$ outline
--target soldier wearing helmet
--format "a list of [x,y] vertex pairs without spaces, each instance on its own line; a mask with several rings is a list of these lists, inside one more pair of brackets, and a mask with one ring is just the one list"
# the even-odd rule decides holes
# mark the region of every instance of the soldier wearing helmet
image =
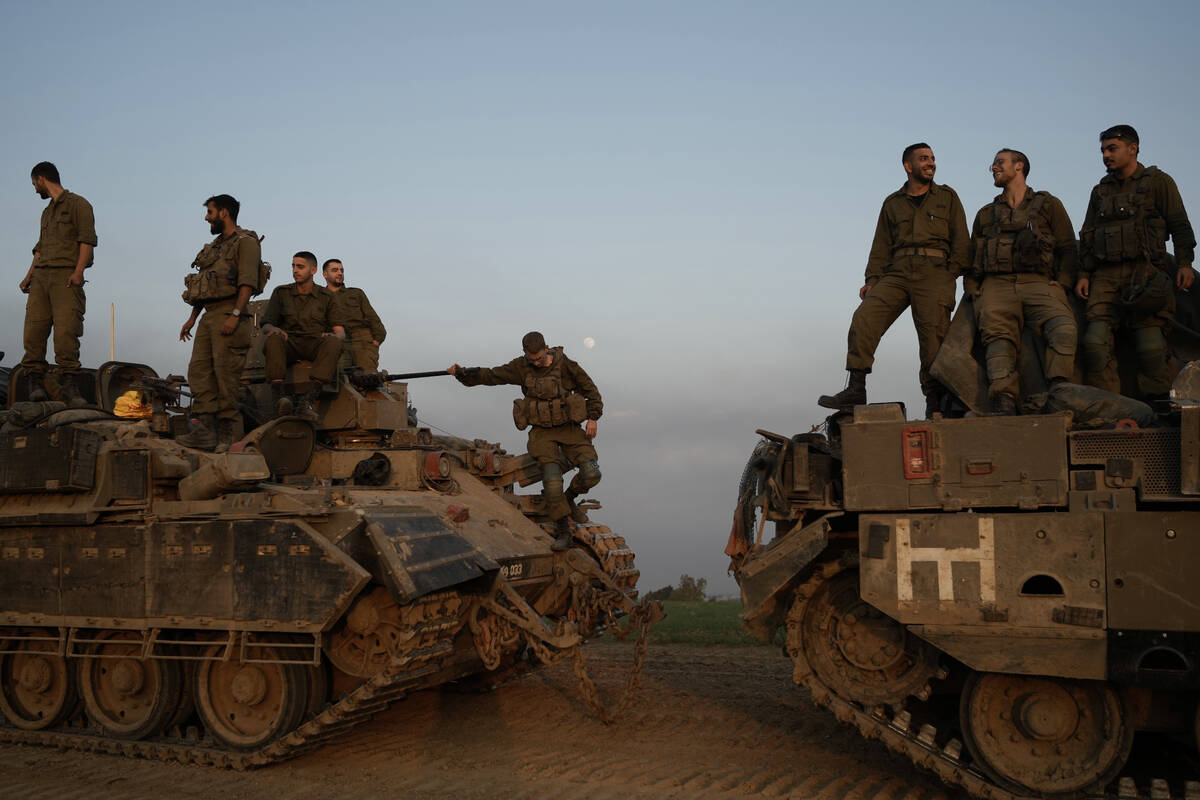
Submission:
[[[1165,329],[1175,307],[1173,290],[1187,291],[1196,279],[1192,265],[1196,239],[1174,179],[1154,166],[1145,167],[1139,162],[1140,142],[1135,128],[1119,124],[1100,133],[1100,148],[1107,175],[1093,188],[1080,236],[1081,270],[1075,289],[1078,296],[1087,300],[1087,323],[1082,342],[1083,360],[1087,383],[1115,393],[1121,391],[1114,351],[1116,331],[1123,325],[1131,329],[1139,366],[1139,390],[1148,399],[1165,398],[1171,385]],[[1168,238],[1174,240],[1175,269],[1170,268],[1165,245]]]

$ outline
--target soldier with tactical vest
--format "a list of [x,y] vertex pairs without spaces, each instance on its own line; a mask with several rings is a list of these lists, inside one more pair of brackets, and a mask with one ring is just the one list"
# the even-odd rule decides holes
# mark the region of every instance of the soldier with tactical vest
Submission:
[[[586,514],[576,505],[576,499],[601,480],[596,450],[592,444],[603,409],[602,398],[595,384],[581,366],[564,354],[562,347],[548,348],[542,334],[535,331],[525,335],[522,340],[524,354],[503,365],[491,368],[450,366],[447,371],[465,386],[510,384],[520,386],[523,396],[514,401],[513,417],[519,431],[531,427],[526,450],[541,464],[544,496],[548,515],[554,524],[556,537],[551,549],[558,551],[570,548],[572,534],[568,518],[578,522],[587,522]],[[560,447],[570,464],[579,467],[567,491],[563,492],[563,473],[559,456]]]
[[[1164,328],[1175,310],[1174,287],[1186,292],[1196,279],[1192,266],[1196,239],[1174,179],[1154,166],[1145,167],[1138,162],[1140,143],[1136,130],[1128,125],[1116,125],[1099,134],[1103,162],[1108,173],[1092,191],[1080,236],[1081,266],[1075,293],[1087,301],[1087,323],[1082,344],[1087,383],[1115,393],[1121,390],[1114,350],[1116,329],[1122,324],[1130,328],[1139,364],[1139,389],[1148,400],[1165,399],[1172,383]],[[1171,273],[1166,250],[1168,236],[1174,241],[1176,269]]]
[[378,372],[379,348],[386,336],[386,329],[361,288],[345,287],[344,266],[339,259],[329,259],[322,265],[322,273],[326,283],[325,288],[333,294],[339,306],[346,334],[346,343],[351,350],[353,365],[366,372]]
[[926,416],[930,416],[939,408],[945,391],[928,372],[948,329],[955,298],[956,279],[967,267],[969,237],[962,205],[953,188],[933,182],[936,166],[933,150],[924,142],[905,147],[901,159],[908,178],[901,188],[883,201],[865,273],[865,284],[859,291],[861,303],[854,313],[848,336],[846,368],[850,374],[846,388],[837,394],[820,396],[818,403],[823,407],[844,411],[866,402],[865,380],[872,367],[876,350],[885,332],[906,308],[911,307],[920,352],[920,384],[926,400]]
[[82,405],[84,401],[72,379],[80,367],[79,354],[85,309],[84,270],[92,266],[94,250],[98,243],[92,207],[85,198],[62,188],[58,169],[51,162],[40,162],[30,171],[33,189],[41,198],[50,200],[41,214],[39,239],[34,246],[32,264],[18,288],[27,295],[24,329],[24,357],[20,363],[30,378],[30,400],[47,399],[44,383],[47,339],[53,329],[54,352],[61,386],[59,399],[71,405]]
[[177,438],[185,446],[224,452],[232,443],[238,409],[240,381],[251,339],[251,324],[245,310],[249,299],[264,288],[269,268],[261,258],[261,238],[254,232],[237,226],[240,202],[226,193],[207,198],[205,220],[216,237],[200,251],[192,265],[197,271],[186,276],[183,300],[193,308],[180,333],[180,341],[192,339],[192,328],[199,319],[188,369],[188,381],[193,397],[194,430]]
[[1074,313],[1064,287],[1073,286],[1077,254],[1074,231],[1063,203],[1049,193],[1028,188],[1029,160],[1023,153],[1006,148],[996,154],[991,169],[995,186],[1004,190],[976,214],[972,229],[970,268],[964,278],[964,296],[974,301],[980,335],[986,350],[986,366],[993,411],[1001,415],[1016,415],[1019,386],[1017,359],[1023,326],[1032,326],[1046,342],[1044,377],[1052,384],[1072,377],[1078,332]]
[[297,414],[315,423],[319,419],[315,407],[322,385],[333,379],[345,336],[342,315],[334,294],[314,282],[318,262],[316,256],[308,251],[300,251],[293,256],[292,265],[294,283],[277,287],[272,294],[262,318],[261,327],[267,336],[264,347],[266,377],[276,401],[276,414],[283,415],[292,413],[294,405],[283,393],[283,383],[288,365],[302,359],[312,361],[307,390],[300,393]]

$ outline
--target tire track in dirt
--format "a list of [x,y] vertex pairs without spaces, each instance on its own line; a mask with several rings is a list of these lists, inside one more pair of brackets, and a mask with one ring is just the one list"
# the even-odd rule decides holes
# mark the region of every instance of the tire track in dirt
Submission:
[[[866,742],[811,703],[806,693],[792,684],[789,663],[772,647],[714,648],[677,645],[651,648],[638,697],[626,718],[609,727],[587,714],[569,663],[532,672],[486,695],[448,690],[417,693],[330,745],[290,762],[246,773],[21,746],[0,746],[0,782],[5,798],[94,799],[111,796],[140,800],[170,795],[172,800],[273,797],[321,800],[334,797],[479,798],[634,800],[682,797],[718,800],[759,797],[799,800],[953,800],[941,785],[877,743]],[[605,696],[623,686],[632,660],[630,645],[600,641],[587,646],[588,668]]]

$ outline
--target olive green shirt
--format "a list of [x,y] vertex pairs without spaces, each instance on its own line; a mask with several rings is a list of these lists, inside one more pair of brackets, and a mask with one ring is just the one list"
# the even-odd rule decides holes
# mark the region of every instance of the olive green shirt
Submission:
[[[65,190],[58,198],[50,201],[42,212],[39,239],[33,248],[35,267],[76,267],[79,255],[79,245],[83,243],[95,247],[98,243],[92,206],[84,197]],[[86,266],[91,266],[94,259],[90,258]]]
[[[1065,207],[1058,198],[1047,192],[1043,192],[1044,199],[1038,212],[1039,227],[1054,239],[1054,259],[1052,279],[1065,286],[1074,286],[1078,249],[1073,227]],[[983,217],[988,209],[995,205],[1009,206],[1002,191],[994,198],[993,203],[980,209],[973,221],[969,257],[969,268],[964,279],[964,291],[972,291],[978,288],[977,282],[982,280],[981,265],[977,263],[977,249],[985,239],[993,235],[993,231],[984,229]],[[1016,211],[1028,210],[1037,193],[1028,186],[1025,194]]]
[[344,287],[336,292],[331,292],[338,304],[347,334],[363,329],[370,329],[372,340],[381,343],[385,340],[386,330],[379,317],[371,305],[364,291],[358,288]]
[[314,284],[309,294],[300,293],[295,283],[277,287],[273,291],[261,321],[262,326],[272,325],[281,329],[290,336],[320,337],[324,333],[331,332],[334,326],[344,326],[340,311],[333,293],[321,286]]
[[[491,368],[476,367],[460,368],[456,373],[455,378],[465,386],[486,385],[490,386],[511,384],[521,386],[523,394],[527,394],[526,377],[538,378],[551,374],[555,368],[554,364],[544,368],[534,366],[522,355],[505,364]],[[602,398],[595,384],[582,367],[559,350],[555,356],[562,359],[561,369],[559,373],[564,391],[577,392],[585,397],[588,419],[598,420],[603,412]]]
[[[1165,222],[1167,235],[1174,241],[1176,263],[1181,267],[1193,265],[1196,238],[1176,183],[1168,174],[1160,170],[1152,175],[1147,194],[1149,213],[1162,218]],[[1098,266],[1093,250],[1096,219],[1101,201],[1099,190],[1100,185],[1111,184],[1118,191],[1136,191],[1138,182],[1146,172],[1146,168],[1139,163],[1130,177],[1123,181],[1110,174],[1105,176],[1092,191],[1080,235],[1080,271],[1083,276],[1090,275]]]
[[[968,269],[969,236],[963,208],[957,194],[950,187],[931,182],[929,190],[919,205],[914,203],[906,192],[907,183],[883,201],[865,272],[866,284],[873,285],[886,273],[899,271],[910,273],[917,269],[932,266],[947,268],[955,277]],[[945,255],[904,254],[908,247],[939,251]]]

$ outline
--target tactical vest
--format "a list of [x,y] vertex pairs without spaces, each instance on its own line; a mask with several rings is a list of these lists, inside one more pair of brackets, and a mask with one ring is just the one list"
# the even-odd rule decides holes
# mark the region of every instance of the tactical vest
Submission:
[[586,420],[586,399],[581,395],[565,387],[562,369],[564,362],[562,346],[550,349],[553,361],[547,371],[537,374],[531,371],[525,375],[522,386],[523,397],[514,400],[513,417],[518,430],[523,430],[530,425],[537,427],[553,427],[566,424],[577,424]]
[[976,247],[976,271],[987,274],[1027,272],[1040,273],[1049,276],[1053,275],[1054,241],[1039,213],[1050,194],[1038,191],[1027,206],[1023,204],[1014,210],[1001,198],[985,208],[980,220],[982,236]]
[[1132,190],[1122,190],[1115,181],[1103,181],[1096,187],[1097,203],[1092,249],[1096,260],[1102,264],[1143,259],[1161,267],[1165,262],[1167,233],[1165,220],[1151,202],[1149,195],[1152,179],[1160,171],[1154,166],[1145,168],[1144,173]]
[[[219,236],[205,246],[198,254],[192,265],[197,272],[188,274],[185,278],[185,290],[182,295],[183,300],[190,305],[204,304],[235,297],[238,291],[237,274],[237,249],[239,242],[250,237],[261,243],[262,239],[253,231],[237,228],[234,234],[227,238]],[[271,268],[269,263],[262,260],[260,255],[258,274],[258,283],[254,288],[252,295],[259,295],[269,280]]]

